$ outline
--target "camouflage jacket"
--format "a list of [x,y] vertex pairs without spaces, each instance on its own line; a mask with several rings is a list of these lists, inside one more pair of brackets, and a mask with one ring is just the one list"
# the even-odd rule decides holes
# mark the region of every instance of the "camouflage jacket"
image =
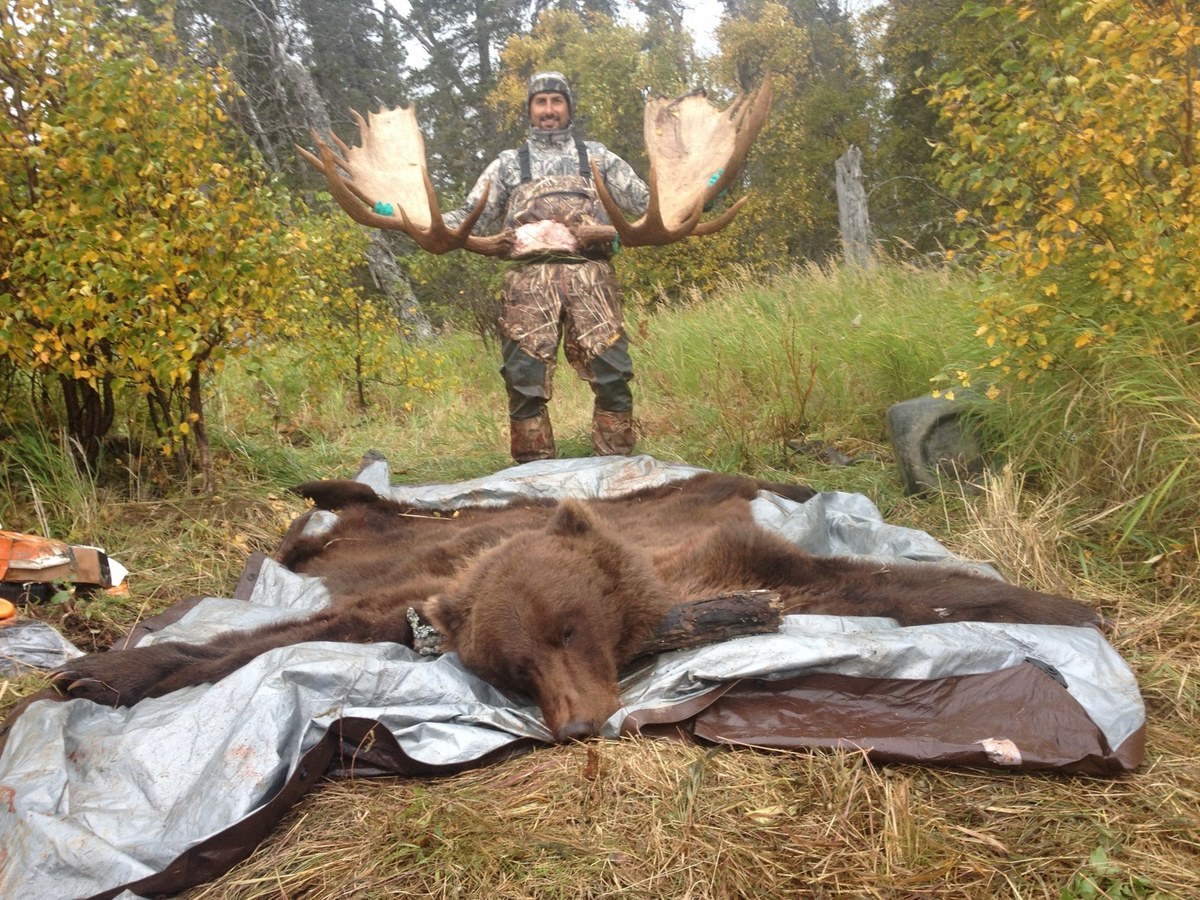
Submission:
[[[474,207],[485,189],[490,185],[487,203],[472,232],[480,234],[498,230],[508,217],[510,201],[521,180],[519,148],[502,152],[484,171],[468,195],[463,207],[443,214],[448,227],[457,227]],[[553,132],[530,128],[528,143],[531,180],[535,182],[554,176],[579,176],[579,160],[572,126]],[[635,216],[644,214],[648,201],[648,187],[629,164],[598,142],[585,141],[588,159],[594,162],[615,202],[625,211]],[[607,219],[601,210],[599,217],[607,224]]]

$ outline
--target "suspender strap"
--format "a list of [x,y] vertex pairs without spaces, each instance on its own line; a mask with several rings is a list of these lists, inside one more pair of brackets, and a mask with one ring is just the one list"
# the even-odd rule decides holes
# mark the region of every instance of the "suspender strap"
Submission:
[[589,164],[587,150],[584,141],[576,136],[575,141],[578,155],[580,175],[584,178],[590,180],[592,176],[591,170]]
[[[590,180],[592,176],[588,160],[588,155],[585,143],[580,137],[575,137],[575,141],[578,157],[580,176]],[[518,151],[520,170],[520,181],[524,183],[531,180],[530,150],[527,142]]]

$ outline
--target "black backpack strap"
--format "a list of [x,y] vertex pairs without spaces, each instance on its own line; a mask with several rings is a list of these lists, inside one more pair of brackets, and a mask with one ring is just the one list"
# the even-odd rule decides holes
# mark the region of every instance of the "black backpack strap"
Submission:
[[520,180],[522,184],[531,180],[530,151],[527,143],[519,149],[518,153],[520,169]]
[[591,179],[592,175],[589,163],[587,150],[584,141],[576,136],[575,142],[578,155],[580,175],[586,179]]

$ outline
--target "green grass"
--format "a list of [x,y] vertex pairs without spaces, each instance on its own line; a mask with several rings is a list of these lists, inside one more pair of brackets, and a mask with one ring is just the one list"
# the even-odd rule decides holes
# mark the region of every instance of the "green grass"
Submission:
[[[787,440],[806,436],[853,444],[882,444],[885,440],[884,414],[890,404],[930,391],[930,378],[955,361],[972,329],[963,287],[931,272],[916,278],[890,269],[877,274],[809,269],[765,285],[733,284],[714,299],[698,301],[674,313],[640,321],[639,359],[647,373],[639,385],[650,414],[662,409],[676,426],[667,436],[685,446],[698,435],[717,434],[741,450],[740,465],[779,463]],[[928,322],[940,323],[931,332]]]
[[97,493],[95,481],[86,468],[80,465],[64,443],[46,432],[31,430],[22,430],[0,440],[4,463],[0,468],[0,526],[13,530],[18,523],[23,530],[36,530],[46,534],[85,533],[95,526]]
[[1193,566],[1200,553],[1197,535],[1200,505],[1200,349],[1195,344],[1195,329],[1179,331],[1168,323],[1113,338],[1089,369],[1054,372],[1032,385],[1015,388],[989,410],[992,441],[998,453],[1012,462],[1040,492],[1065,492],[1076,520],[1074,536],[1089,557],[1118,561],[1148,580],[1172,580],[1168,569]]

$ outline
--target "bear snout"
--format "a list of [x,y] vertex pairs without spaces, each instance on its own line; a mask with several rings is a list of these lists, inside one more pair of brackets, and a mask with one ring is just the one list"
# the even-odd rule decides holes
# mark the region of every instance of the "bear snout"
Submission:
[[593,721],[572,721],[554,731],[555,742],[564,743],[575,741],[581,741],[595,736],[599,731],[600,723]]
[[620,707],[615,665],[608,665],[604,659],[591,658],[588,651],[559,648],[546,651],[532,674],[535,690],[535,697],[549,731],[557,742],[581,740],[597,735],[604,722]]

